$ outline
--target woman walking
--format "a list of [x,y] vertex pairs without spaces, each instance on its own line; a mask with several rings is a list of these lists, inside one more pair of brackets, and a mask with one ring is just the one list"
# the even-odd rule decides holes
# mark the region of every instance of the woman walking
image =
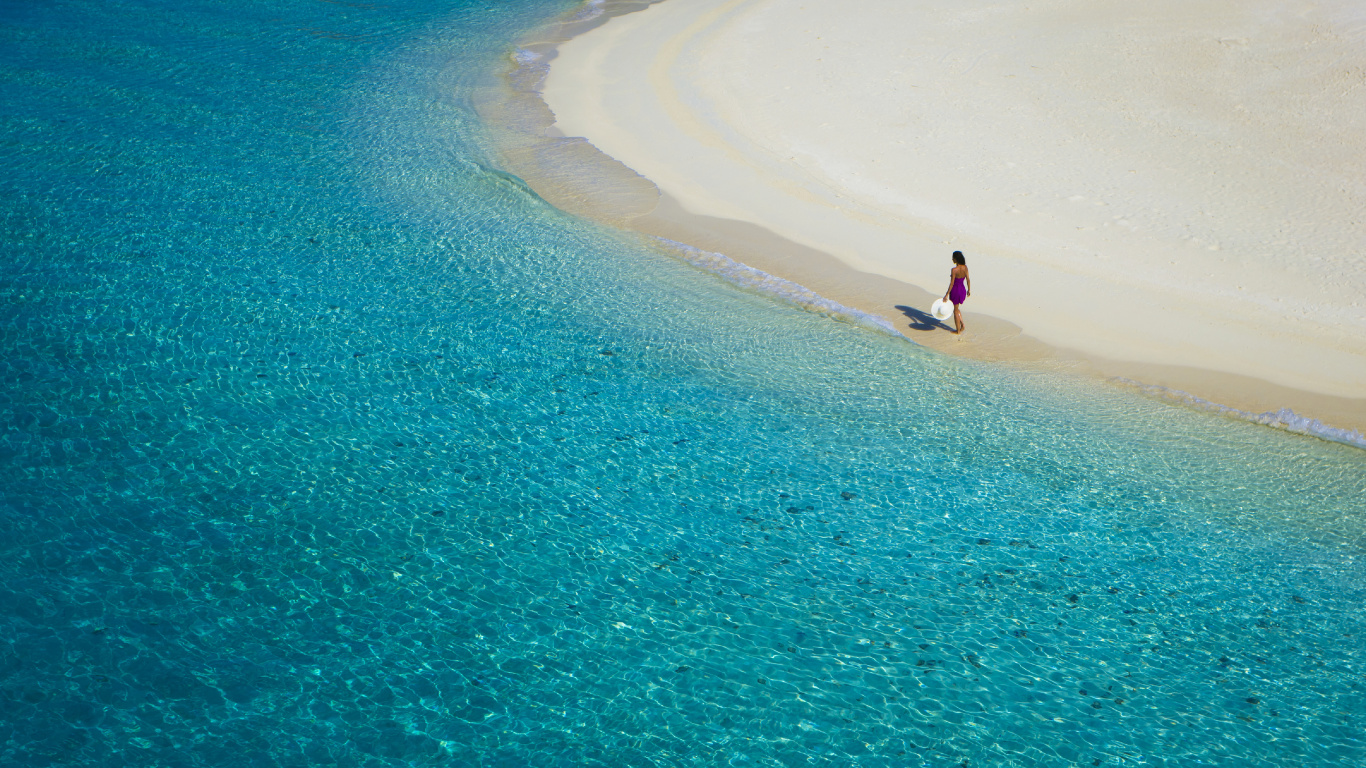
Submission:
[[961,313],[961,305],[971,293],[970,286],[970,279],[964,256],[961,251],[953,251],[952,260],[955,265],[951,270],[950,277],[950,283],[944,297],[944,301],[951,301],[954,307],[953,315],[956,327],[955,334],[961,334],[965,328]]

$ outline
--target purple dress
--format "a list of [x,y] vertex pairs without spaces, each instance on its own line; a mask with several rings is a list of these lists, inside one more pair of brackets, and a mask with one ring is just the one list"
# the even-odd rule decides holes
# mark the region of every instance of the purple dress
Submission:
[[967,292],[965,287],[963,278],[955,278],[949,296],[951,302],[957,306],[965,302],[967,296]]

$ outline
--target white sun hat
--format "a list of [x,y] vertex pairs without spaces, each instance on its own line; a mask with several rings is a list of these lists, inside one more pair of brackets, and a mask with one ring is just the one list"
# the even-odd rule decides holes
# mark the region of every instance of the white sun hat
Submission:
[[939,299],[934,302],[931,308],[931,314],[937,319],[942,321],[950,318],[953,314],[953,307],[952,303],[943,299]]

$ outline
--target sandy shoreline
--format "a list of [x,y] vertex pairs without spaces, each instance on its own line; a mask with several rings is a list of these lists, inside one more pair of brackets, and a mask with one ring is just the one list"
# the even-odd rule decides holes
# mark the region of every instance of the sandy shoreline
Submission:
[[[928,217],[888,210],[888,187],[871,194],[848,179],[819,178],[797,162],[762,168],[777,141],[748,125],[718,140],[734,121],[754,123],[765,116],[762,104],[718,118],[736,92],[677,95],[717,79],[717,72],[696,72],[713,46],[756,22],[753,12],[783,9],[782,0],[694,1],[654,5],[608,2],[580,11],[580,18],[525,43],[528,60],[511,74],[513,95],[480,106],[490,123],[505,128],[502,142],[510,167],[553,204],[591,218],[710,251],[807,287],[832,301],[884,319],[916,342],[948,353],[990,361],[1053,366],[1187,392],[1208,401],[1255,414],[1291,407],[1297,415],[1349,430],[1366,431],[1366,319],[1359,317],[1355,262],[1346,264],[1343,296],[1315,296],[1317,315],[1292,322],[1261,307],[1279,297],[1265,288],[1250,301],[1207,301],[1183,310],[1190,299],[1166,277],[1142,280],[1146,264],[1123,238],[1104,241],[1124,264],[1099,270],[1007,249],[981,223],[945,226],[967,215],[945,208]],[[949,250],[968,251],[977,290],[966,308],[970,331],[956,338],[924,313],[946,282]],[[1200,249],[1239,264],[1237,282],[1286,285],[1285,275],[1252,263],[1255,255]],[[1050,318],[1046,305],[1058,294],[1068,297],[1069,317]],[[1017,295],[1016,300],[979,300],[988,285]],[[856,242],[856,252],[839,252],[839,242]],[[781,91],[768,74],[758,87]],[[646,171],[659,155],[672,163]],[[1351,222],[1334,236],[1355,237]],[[1021,214],[1008,212],[994,219],[1008,222]],[[668,8],[675,17],[650,20]],[[773,19],[758,17],[771,30]]]

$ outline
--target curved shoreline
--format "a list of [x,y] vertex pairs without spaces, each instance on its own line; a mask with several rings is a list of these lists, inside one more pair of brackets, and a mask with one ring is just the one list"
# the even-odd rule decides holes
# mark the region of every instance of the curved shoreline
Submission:
[[[843,307],[920,344],[948,354],[1002,364],[1037,366],[1090,376],[1193,407],[1366,448],[1366,398],[1338,397],[1282,386],[1256,378],[1185,366],[1124,362],[1043,343],[1007,321],[974,312],[970,316],[971,331],[965,340],[948,334],[924,310],[936,295],[912,284],[857,269],[826,252],[800,244],[752,223],[691,213],[649,181],[582,138],[566,137],[555,126],[555,119],[540,90],[561,44],[622,16],[660,3],[607,0],[588,4],[523,41],[506,74],[507,92],[480,106],[480,113],[495,130],[507,165],[547,201],[567,211],[618,228],[680,244],[684,250],[715,254],[735,266],[805,290],[826,304],[805,304],[828,314],[830,306]],[[741,279],[685,255],[681,257],[745,287],[772,293],[771,281]]]

